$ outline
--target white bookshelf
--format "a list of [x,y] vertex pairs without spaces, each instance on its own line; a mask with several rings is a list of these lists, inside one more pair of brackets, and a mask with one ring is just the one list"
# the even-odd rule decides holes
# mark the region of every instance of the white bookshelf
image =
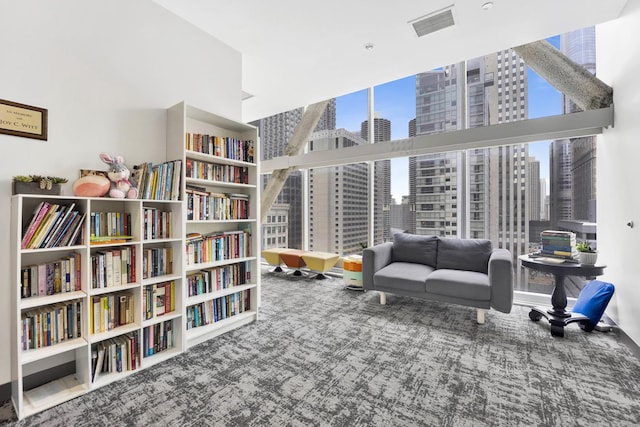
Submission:
[[[215,115],[182,103],[168,109],[167,124],[167,159],[181,159],[183,164],[181,189],[182,199],[185,200],[183,216],[185,220],[186,234],[197,233],[204,236],[214,233],[236,232],[241,229],[249,232],[248,252],[242,256],[224,257],[220,259],[206,258],[194,263],[188,253],[183,256],[185,276],[185,344],[187,348],[228,331],[257,320],[260,297],[260,274],[258,262],[260,252],[259,205],[260,192],[259,183],[259,149],[257,128]],[[248,197],[249,216],[240,218],[190,218],[187,188],[200,187],[205,193],[224,194],[240,194]],[[224,289],[213,290],[195,295],[189,293],[187,288],[191,275],[212,270],[243,264],[250,271],[251,279],[230,285]],[[198,134],[253,142],[253,160],[249,162],[246,156],[236,156],[229,158],[222,153],[217,156],[214,149],[209,153],[187,147],[187,134]],[[224,301],[239,293],[243,295],[249,294],[247,307],[223,318],[218,313],[218,320],[196,324],[192,314],[200,308],[215,305],[218,301]],[[245,170],[248,178],[245,182],[231,182],[227,179],[209,176],[203,177],[188,173],[190,161],[200,165]]]
[[[175,356],[192,346],[257,320],[260,295],[259,165],[258,133],[256,128],[211,114],[181,103],[167,110],[167,139],[166,160],[181,160],[180,200],[115,199],[41,195],[16,195],[12,197],[11,226],[11,295],[14,309],[11,317],[12,375],[12,400],[19,420],[127,377],[133,373]],[[81,237],[74,246],[22,249],[23,233],[30,223],[36,209],[43,201],[66,206],[73,205],[80,215],[85,215]],[[80,312],[80,334],[37,348],[29,341],[23,342],[23,317],[73,303]],[[49,294],[34,291],[28,297],[22,284],[27,267],[54,263],[71,256],[80,266],[75,286],[67,291]],[[187,186],[196,186],[213,193],[233,196],[248,208],[248,216],[188,220]],[[244,252],[196,263],[187,260],[187,233],[242,235]],[[185,138],[188,132],[253,141],[253,161],[228,158],[186,149]],[[116,213],[116,225],[127,216],[127,238],[92,243],[92,213]],[[247,182],[228,182],[227,178],[205,179],[187,176],[185,167],[188,161],[202,162],[231,171],[242,170]],[[128,350],[126,361],[132,361],[131,353],[135,354],[136,364],[127,363],[112,372],[98,372],[95,358],[100,348],[113,348],[115,343]],[[213,281],[209,291],[192,294],[188,278],[198,273],[209,274]],[[192,315],[196,306],[218,308],[218,317],[196,327]],[[166,213],[162,229],[170,228],[170,232],[162,235],[154,234],[148,220],[155,213]],[[251,278],[223,282],[215,278],[215,271],[231,268],[235,278],[249,270]],[[152,352],[147,350],[148,335],[152,333],[158,344]],[[173,296],[159,305],[155,305],[162,292]],[[122,306],[123,319],[108,304]],[[113,269],[106,269],[100,262],[111,265]],[[102,282],[98,278],[99,270],[103,272]],[[224,301],[226,310],[220,313]],[[147,263],[152,258],[157,264]]]
[[[12,399],[19,420],[127,376],[137,370],[122,368],[117,372],[103,373],[93,382],[92,353],[98,346],[120,340],[126,336],[138,335],[137,345],[129,350],[139,355],[135,369],[142,369],[174,355],[184,350],[183,262],[184,222],[182,218],[182,201],[165,201],[130,199],[90,198],[40,195],[17,195],[12,197],[12,229],[11,238],[12,294],[14,310],[12,317]],[[73,246],[32,249],[21,249],[23,232],[30,222],[35,210],[42,201],[67,206],[73,204],[80,214],[85,214],[81,240]],[[23,317],[28,314],[46,311],[73,302],[80,308],[80,336],[65,337],[58,342],[36,348],[23,349]],[[50,295],[37,295],[23,296],[23,271],[26,267],[54,263],[73,255],[79,263],[78,287]],[[96,286],[93,258],[102,253],[125,250],[135,251],[135,278],[105,287]],[[91,245],[91,213],[112,212],[130,215],[130,239]],[[102,298],[115,298],[124,294],[131,298],[131,321],[102,331],[93,329],[93,301]],[[175,290],[175,309],[155,318],[143,320],[143,285],[173,281]],[[152,357],[144,357],[142,339],[145,329],[165,320],[173,321],[175,334],[171,348],[157,353]],[[143,278],[143,251],[149,248],[171,248],[173,269],[170,274],[147,279]],[[161,239],[143,239],[144,210],[145,206],[172,213],[171,235]],[[27,378],[42,377],[42,371],[57,371],[62,365],[76,367],[73,372],[42,384]]]

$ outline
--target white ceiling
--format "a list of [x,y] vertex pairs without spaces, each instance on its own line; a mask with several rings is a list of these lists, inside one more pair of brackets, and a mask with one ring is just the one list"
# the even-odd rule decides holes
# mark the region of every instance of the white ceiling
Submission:
[[[435,68],[610,20],[619,16],[627,0],[493,0],[494,6],[487,11],[481,7],[487,0],[226,0],[154,0],[159,4],[240,52],[243,59],[243,90],[254,96],[243,102],[243,120],[249,121],[359,90]],[[453,4],[454,26],[419,38],[409,22],[444,8]],[[363,48],[366,43],[374,43],[371,51]]]

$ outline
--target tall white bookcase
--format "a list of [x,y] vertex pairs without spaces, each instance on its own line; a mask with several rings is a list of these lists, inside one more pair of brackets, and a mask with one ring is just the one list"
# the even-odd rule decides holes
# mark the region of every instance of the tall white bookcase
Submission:
[[[257,128],[211,114],[181,103],[167,110],[167,160],[181,160],[180,200],[118,199],[44,195],[16,195],[12,197],[11,268],[11,296],[14,308],[11,319],[12,373],[12,400],[19,419],[42,411],[172,357],[203,341],[257,320],[260,297],[259,160]],[[81,238],[72,246],[22,248],[23,235],[42,202],[70,207],[84,217]],[[251,141],[252,157],[244,150],[241,160],[231,153],[222,155],[187,149],[187,134],[202,134],[233,142],[235,148]],[[58,266],[67,284],[57,292],[24,287],[36,276],[42,277],[47,265]],[[91,239],[97,230],[96,221],[111,227],[127,227],[120,232],[125,238]],[[201,218],[192,218],[193,186],[210,205],[198,205],[198,209],[212,215]],[[191,175],[194,163],[200,168],[207,168],[215,174],[206,178]],[[197,256],[193,253],[195,233],[203,238]],[[112,357],[110,367],[103,360]]]
[[[187,288],[185,299],[185,347],[190,347],[220,334],[257,320],[260,297],[260,272],[259,268],[260,240],[259,220],[260,216],[259,149],[257,128],[218,116],[180,102],[169,109],[167,119],[167,158],[181,159],[183,163],[182,196],[185,201],[183,213],[187,235],[196,237],[192,242],[189,238],[185,245],[189,249],[184,258],[185,283]],[[218,204],[237,203],[237,197],[248,210],[242,214],[218,208]],[[195,284],[203,275],[225,277],[218,280],[210,279],[211,289],[198,289]],[[223,249],[216,253],[216,247],[220,243]],[[236,250],[227,251],[232,244]],[[230,313],[224,313],[224,304]],[[234,242],[226,239],[241,239]]]

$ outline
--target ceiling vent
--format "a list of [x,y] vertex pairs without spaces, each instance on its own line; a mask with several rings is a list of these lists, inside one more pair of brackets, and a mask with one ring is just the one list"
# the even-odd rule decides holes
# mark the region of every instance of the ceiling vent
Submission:
[[454,25],[455,24],[452,11],[453,5],[452,5],[433,13],[409,22],[413,25],[416,34],[420,37]]

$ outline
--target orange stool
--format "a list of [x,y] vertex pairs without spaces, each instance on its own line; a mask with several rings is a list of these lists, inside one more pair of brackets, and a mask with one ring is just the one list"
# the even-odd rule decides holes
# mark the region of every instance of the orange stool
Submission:
[[302,250],[292,249],[280,252],[280,258],[287,267],[295,269],[293,275],[298,276],[302,276],[301,268],[307,265],[302,257],[308,252]]

